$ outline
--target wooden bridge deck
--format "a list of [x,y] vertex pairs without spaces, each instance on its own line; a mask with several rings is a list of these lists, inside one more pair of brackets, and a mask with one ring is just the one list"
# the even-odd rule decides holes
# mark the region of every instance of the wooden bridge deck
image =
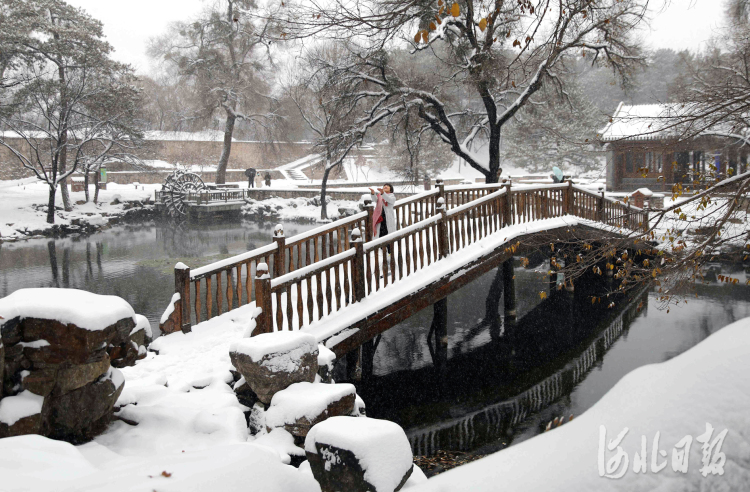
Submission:
[[518,254],[517,245],[531,235],[552,233],[559,237],[574,233],[577,238],[601,236],[601,229],[637,229],[648,225],[648,216],[645,211],[607,198],[569,183],[555,185],[513,186],[500,184],[446,187],[439,183],[436,189],[397,202],[395,209],[400,230],[381,238],[372,240],[372,203],[363,212],[287,239],[278,225],[272,244],[194,270],[179,263],[175,269],[174,311],[160,327],[166,333],[178,330],[189,331],[191,324],[254,301],[261,310],[257,316],[255,334],[281,330],[302,330],[310,332],[341,356],[421,309],[443,298],[475,278]]

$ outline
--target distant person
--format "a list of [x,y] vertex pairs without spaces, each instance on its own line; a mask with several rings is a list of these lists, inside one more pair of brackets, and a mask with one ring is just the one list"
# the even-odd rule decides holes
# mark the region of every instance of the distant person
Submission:
[[559,167],[556,166],[552,168],[552,174],[550,174],[550,178],[552,179],[553,183],[562,183],[563,179],[563,174]]
[[262,187],[263,179],[261,175],[259,174],[257,174],[254,179],[255,185],[256,188],[260,188]]
[[254,183],[257,172],[255,168],[249,168],[245,170],[245,174],[248,178],[248,188],[253,188],[255,183]]
[[265,185],[266,187],[270,187],[271,185],[271,177],[270,173],[266,173],[265,176]]
[[[373,235],[375,238],[382,237],[391,232],[395,232],[397,228],[395,209],[396,195],[393,193],[394,189],[391,184],[387,183],[376,191],[370,188],[375,206],[373,213]],[[390,254],[390,245],[387,250]]]

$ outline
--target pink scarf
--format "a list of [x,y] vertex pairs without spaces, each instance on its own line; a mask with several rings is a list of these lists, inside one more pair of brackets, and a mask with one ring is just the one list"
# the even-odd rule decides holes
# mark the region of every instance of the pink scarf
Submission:
[[377,234],[377,231],[379,227],[379,223],[384,220],[383,212],[384,202],[383,198],[381,194],[377,194],[377,201],[373,213],[373,229],[372,233],[374,238]]

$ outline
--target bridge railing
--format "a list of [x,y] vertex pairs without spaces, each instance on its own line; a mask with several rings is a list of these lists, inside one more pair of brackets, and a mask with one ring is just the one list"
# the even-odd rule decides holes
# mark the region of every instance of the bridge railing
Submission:
[[[398,201],[395,208],[401,229],[382,238],[372,239],[372,203],[367,203],[365,211],[286,239],[279,225],[274,232],[274,243],[191,271],[183,265],[175,270],[176,299],[173,314],[173,325],[186,331],[190,329],[192,311],[197,322],[201,321],[204,305],[207,320],[214,315],[214,300],[217,315],[253,301],[264,310],[257,320],[256,333],[285,329],[298,329],[428,267],[440,258],[456,252],[506,226],[570,214],[622,228],[647,227],[648,217],[646,212],[569,183],[564,184],[511,188],[510,183],[447,189],[440,183],[437,189]],[[356,237],[350,237],[350,231],[357,231]],[[422,214],[429,217],[416,221]]]
[[[370,241],[373,235],[372,220],[373,204],[365,200],[365,211],[343,219],[326,224],[288,239],[284,237],[283,231],[274,231],[274,243],[192,270],[183,264],[175,268],[175,293],[180,294],[173,307],[171,316],[172,320],[165,330],[189,330],[193,319],[198,322],[250,303],[258,296],[255,279],[259,265],[266,264],[269,276],[273,278],[313,265],[350,249],[349,231],[354,228],[364,231],[363,240]],[[394,209],[405,225],[413,222],[424,214],[434,214],[434,202],[445,190],[442,180],[438,180],[436,189],[396,201]],[[188,195],[188,200],[206,203],[210,200],[228,200],[241,199],[246,189],[207,191]]]

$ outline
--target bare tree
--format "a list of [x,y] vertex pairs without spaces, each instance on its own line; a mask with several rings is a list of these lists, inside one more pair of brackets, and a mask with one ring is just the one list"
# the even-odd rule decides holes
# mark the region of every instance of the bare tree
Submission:
[[[173,25],[167,34],[153,41],[149,50],[151,56],[160,57],[174,65],[182,78],[192,84],[203,103],[201,110],[205,116],[220,110],[224,117],[224,135],[222,152],[217,165],[216,183],[223,184],[231,152],[232,139],[237,119],[266,126],[276,117],[269,107],[270,88],[266,80],[266,73],[271,59],[270,38],[272,24],[271,20],[257,20],[262,17],[254,0],[223,0],[214,3],[197,18],[190,22],[183,22]],[[273,18],[272,14],[265,13],[266,18]]]
[[[425,127],[436,134],[454,154],[482,173],[488,182],[496,182],[501,172],[500,136],[503,128],[545,85],[564,94],[566,66],[570,57],[587,56],[594,63],[606,64],[625,79],[642,58],[631,31],[643,20],[647,0],[568,0],[557,2],[546,0],[485,1],[467,0],[451,3],[416,2],[409,0],[336,0],[328,3],[311,0],[289,8],[289,15],[284,18],[285,34],[301,37],[316,35],[352,40],[352,57],[331,67],[344,84],[351,86],[350,96],[358,105],[360,118],[351,126],[348,137],[361,139],[367,129],[413,108]],[[426,78],[413,68],[422,65],[431,68],[431,75]],[[484,154],[472,151],[472,144],[483,139]],[[396,57],[392,54],[400,48],[409,56]]]
[[[4,110],[0,115],[0,126],[5,130],[0,141],[22,164],[50,186],[47,222],[54,223],[55,197],[58,184],[62,185],[62,192],[65,208],[71,209],[66,180],[83,161],[100,162],[104,156],[129,145],[140,136],[135,121],[137,94],[133,87],[132,69],[109,59],[112,47],[103,40],[102,24],[81,10],[74,8],[59,0],[31,0],[24,2],[0,0],[0,9],[5,17],[8,37],[3,42],[12,49],[17,61],[12,74],[14,83],[0,92]],[[100,150],[94,150],[96,141]]]
[[345,56],[346,48],[340,44],[327,44],[306,51],[297,61],[300,65],[287,85],[286,92],[297,108],[301,117],[315,136],[315,147],[321,151],[325,158],[321,186],[321,219],[328,219],[326,200],[327,184],[331,171],[339,169],[353,147],[357,144],[357,140],[334,138],[352,122],[352,107],[342,96],[343,87],[339,86],[334,75],[328,68],[341,57]]
[[504,135],[501,148],[502,157],[515,165],[532,172],[550,172],[553,166],[567,167],[575,167],[584,172],[603,168],[603,154],[596,140],[597,131],[603,127],[609,117],[598,111],[573,83],[568,84],[572,86],[567,92],[566,97],[561,99],[556,94],[543,91],[535,99],[536,104],[528,105],[517,113]]

